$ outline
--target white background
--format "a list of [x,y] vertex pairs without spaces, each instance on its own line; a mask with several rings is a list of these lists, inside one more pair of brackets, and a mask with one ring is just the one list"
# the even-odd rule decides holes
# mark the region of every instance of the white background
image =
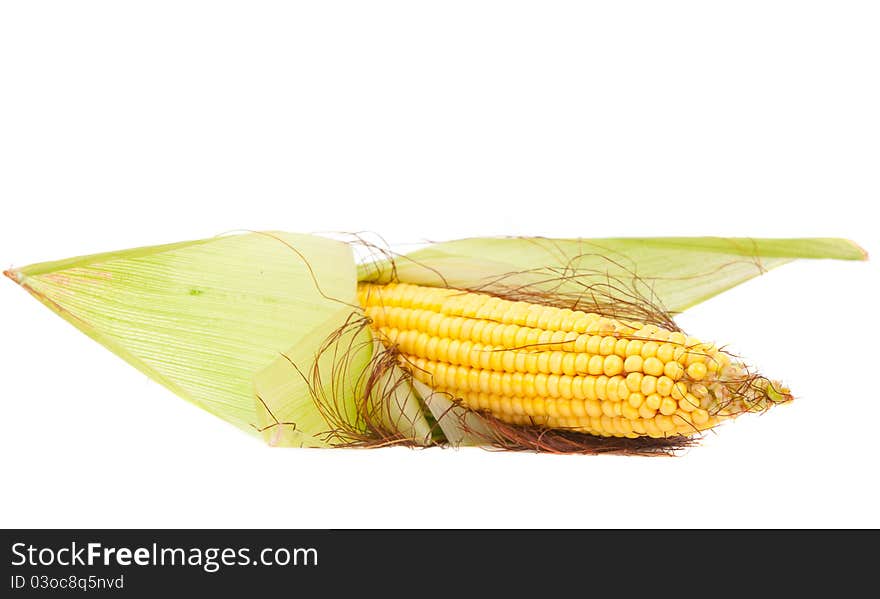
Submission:
[[[880,14],[874,2],[453,2],[152,2],[4,2],[0,7],[0,261],[4,267],[100,251],[205,237],[233,229],[377,231],[396,243],[502,233],[566,236],[669,235],[845,236],[879,255],[876,203],[880,197]],[[788,382],[800,399],[787,407],[732,423],[680,458],[565,457],[466,450],[274,450],[177,398],[62,321],[9,281],[0,281],[0,527],[333,527],[878,526],[878,263],[798,262],[693,309],[679,320],[692,334],[730,344],[765,372]]]

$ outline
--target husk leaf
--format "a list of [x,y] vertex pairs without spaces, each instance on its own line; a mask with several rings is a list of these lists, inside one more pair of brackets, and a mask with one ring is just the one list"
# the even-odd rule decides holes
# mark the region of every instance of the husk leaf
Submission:
[[[525,286],[550,293],[575,295],[588,292],[591,285],[602,285],[605,292],[620,294],[620,300],[632,300],[633,291],[671,313],[680,312],[769,270],[798,258],[815,259],[864,260],[868,254],[850,240],[830,238],[768,239],[700,237],[658,238],[555,239],[543,238],[473,238],[437,243],[396,258],[363,264],[359,269],[359,280],[385,282],[394,279],[407,283],[501,292]],[[610,281],[621,288],[617,291],[606,283]]]
[[[351,308],[341,308],[325,321],[297,339],[296,343],[254,376],[254,386],[258,426],[266,442],[274,446],[301,447],[324,447],[347,443],[346,431],[357,431],[363,428],[356,411],[356,398],[362,393],[364,377],[373,353],[373,341],[367,328],[341,328],[353,312]],[[328,348],[326,341],[338,331],[339,334]]]
[[247,431],[254,432],[257,422],[252,377],[320,324],[340,314],[341,303],[356,304],[356,269],[349,245],[321,237],[283,233],[250,233],[92,255],[31,265],[7,273],[54,312],[152,378],[193,403]]
[[[432,429],[424,413],[424,405],[413,388],[414,382],[399,365],[395,365],[380,375],[380,379],[373,390],[371,400],[384,424],[389,431],[394,431],[403,439],[410,441],[415,445],[422,446],[430,445],[432,441]],[[376,355],[385,350],[380,341],[373,339],[373,354]]]
[[413,378],[412,386],[422,399],[440,428],[448,444],[454,447],[463,446],[475,446],[483,444],[492,437],[491,431],[485,424],[480,415],[465,408],[453,402],[448,394],[435,392],[431,387]]

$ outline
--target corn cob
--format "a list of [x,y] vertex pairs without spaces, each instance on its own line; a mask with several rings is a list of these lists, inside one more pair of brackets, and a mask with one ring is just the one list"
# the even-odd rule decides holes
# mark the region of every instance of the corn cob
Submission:
[[359,301],[380,341],[398,351],[401,363],[416,378],[436,390],[447,393],[472,410],[487,413],[507,423],[573,430],[596,435],[634,438],[645,436],[658,438],[699,433],[744,412],[764,410],[772,404],[790,400],[789,392],[778,383],[750,375],[745,366],[711,344],[653,324],[610,318],[599,314],[501,298],[487,294],[408,284],[360,284],[358,288]]

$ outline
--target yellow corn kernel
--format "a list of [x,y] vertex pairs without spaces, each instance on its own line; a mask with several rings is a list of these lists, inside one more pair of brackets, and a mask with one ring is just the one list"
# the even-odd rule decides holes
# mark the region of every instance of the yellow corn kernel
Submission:
[[600,343],[599,352],[601,355],[606,356],[613,354],[614,350],[617,340],[617,338],[613,336],[606,336],[602,338]]
[[641,351],[643,346],[643,342],[637,339],[629,340],[626,351],[627,356],[637,355],[641,357]]
[[709,420],[709,415],[707,411],[703,409],[699,408],[691,411],[691,417],[694,423],[699,426],[706,424]]
[[663,374],[665,365],[656,357],[652,357],[645,358],[643,365],[643,372],[650,375],[655,376],[659,376]]
[[657,351],[659,347],[658,343],[654,341],[646,341],[642,347],[641,356],[647,360],[647,359],[655,356]]
[[642,378],[640,390],[642,394],[647,395],[655,394],[656,390],[657,378],[653,376],[647,375]]
[[603,338],[599,335],[590,335],[586,343],[585,350],[588,354],[595,355],[599,354],[600,346]]
[[653,419],[656,414],[657,410],[651,408],[645,403],[638,409],[639,415],[642,418],[648,420]]
[[660,376],[657,381],[656,387],[657,393],[663,396],[667,396],[671,395],[675,383],[668,377],[664,376]]
[[624,403],[621,408],[621,412],[623,417],[630,420],[637,420],[640,416],[639,409],[627,403]]
[[658,429],[664,433],[668,433],[674,431],[676,427],[673,419],[668,415],[659,414],[654,417],[654,421]]
[[675,346],[671,343],[662,343],[659,347],[656,353],[656,357],[664,364],[665,364],[674,360],[674,352]]
[[584,399],[597,399],[596,395],[595,386],[596,377],[589,376],[584,377],[577,377],[580,379],[582,392]]
[[707,368],[704,362],[693,362],[688,366],[687,371],[688,376],[694,380],[701,380],[706,377],[707,372]]
[[640,372],[632,372],[627,375],[625,380],[628,387],[631,392],[635,392],[640,391],[642,382],[643,376]]
[[603,375],[595,378],[595,392],[598,399],[603,400],[607,399],[606,389],[608,378]]
[[692,412],[697,409],[700,405],[700,400],[696,397],[689,393],[683,398],[678,401],[678,405],[681,410],[688,413]]
[[589,399],[591,400],[586,400],[584,405],[586,412],[589,417],[594,418],[601,416],[602,412],[602,405],[600,401],[593,399]]
[[631,393],[627,399],[627,403],[633,408],[638,409],[642,405],[646,398],[640,393]]
[[603,362],[603,370],[605,375],[612,376],[620,374],[623,370],[623,361],[621,357],[615,354],[611,354],[606,356]]
[[683,366],[679,362],[675,361],[670,361],[665,363],[664,368],[664,375],[675,381],[679,380],[683,375],[685,371]]
[[624,362],[624,370],[627,372],[641,372],[643,368],[643,358],[639,355],[629,355]]
[[659,412],[664,415],[673,415],[678,408],[678,403],[668,397],[664,397],[660,403]]
[[629,392],[627,388],[623,384],[623,389],[625,393],[624,397],[620,395],[621,385],[623,382],[623,378],[619,376],[613,376],[608,379],[606,386],[606,395],[609,400],[614,401],[621,401],[627,396]]

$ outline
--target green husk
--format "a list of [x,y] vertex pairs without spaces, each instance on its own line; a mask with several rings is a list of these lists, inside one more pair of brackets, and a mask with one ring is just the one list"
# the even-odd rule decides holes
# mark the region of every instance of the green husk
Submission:
[[427,385],[413,378],[412,385],[414,390],[419,395],[443,433],[445,442],[454,447],[480,445],[492,438],[492,433],[479,415],[452,401],[448,394],[435,392]]
[[[432,443],[432,428],[426,417],[421,398],[414,388],[418,382],[413,379],[397,364],[393,363],[390,368],[381,372],[370,396],[370,400],[378,417],[379,425],[392,440],[406,440],[417,446],[426,446]],[[373,355],[377,356],[386,351],[381,342],[373,339]]]
[[[868,254],[850,240],[825,238],[781,239],[720,238],[711,237],[671,238],[558,239],[538,238],[472,238],[433,244],[397,258],[364,264],[359,267],[359,280],[387,282],[395,276],[399,282],[499,292],[523,286],[556,294],[583,294],[590,285],[601,285],[603,290],[623,301],[632,300],[633,291],[671,313],[680,312],[767,271],[799,258],[814,259],[865,260]],[[610,281],[620,288],[616,290],[606,284]]]
[[299,343],[254,376],[259,428],[268,444],[276,446],[321,447],[344,445],[352,446],[398,444],[424,446],[432,443],[432,430],[419,397],[413,390],[413,382],[377,339],[372,338],[366,321],[349,309],[340,312],[304,337]]
[[317,236],[282,233],[265,234],[251,233],[92,255],[32,265],[9,273],[14,279],[57,314],[152,378],[193,403],[249,432],[257,425],[253,388],[253,375],[295,344],[303,350],[302,339],[319,324],[340,315],[340,308],[356,304],[356,270],[349,245]]
[[364,393],[364,376],[373,354],[373,341],[366,327],[344,326],[352,312],[352,308],[341,308],[325,321],[298,339],[296,343],[254,376],[258,427],[267,443],[278,446],[324,447],[351,441],[350,435],[363,431],[363,423],[358,417],[355,400]]

